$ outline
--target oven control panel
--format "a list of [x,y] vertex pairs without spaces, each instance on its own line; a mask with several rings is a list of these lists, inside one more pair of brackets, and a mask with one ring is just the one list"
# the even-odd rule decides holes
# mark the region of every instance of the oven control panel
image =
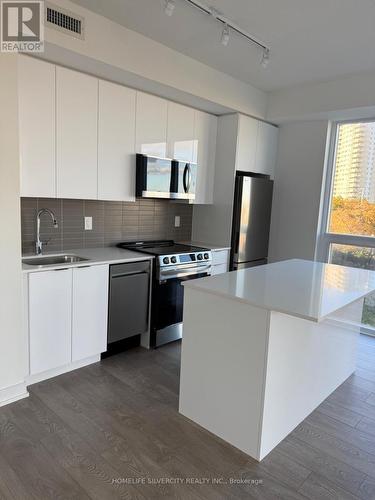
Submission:
[[210,263],[212,259],[211,251],[207,250],[203,250],[198,252],[178,254],[174,255],[167,255],[159,257],[159,263],[160,267],[165,267],[178,265],[182,265],[192,263],[201,264],[206,263]]

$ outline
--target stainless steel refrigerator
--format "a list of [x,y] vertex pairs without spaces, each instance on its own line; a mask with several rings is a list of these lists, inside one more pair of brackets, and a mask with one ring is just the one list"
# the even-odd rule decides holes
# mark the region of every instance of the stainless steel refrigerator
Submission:
[[264,175],[241,172],[237,172],[235,182],[235,189],[233,215],[232,230],[231,255],[231,263],[230,270],[236,270],[259,265],[267,263],[271,214],[273,186],[273,182],[269,177]]

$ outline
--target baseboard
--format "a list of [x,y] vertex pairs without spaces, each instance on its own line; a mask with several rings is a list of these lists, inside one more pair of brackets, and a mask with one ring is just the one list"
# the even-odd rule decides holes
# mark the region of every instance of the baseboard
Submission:
[[0,389],[0,407],[12,403],[29,396],[26,386],[26,382],[24,382],[6,388]]
[[74,370],[84,367],[97,362],[101,360],[100,354],[93,356],[69,364],[40,373],[32,375],[26,377],[26,385],[28,386],[42,381],[51,378],[55,377]]

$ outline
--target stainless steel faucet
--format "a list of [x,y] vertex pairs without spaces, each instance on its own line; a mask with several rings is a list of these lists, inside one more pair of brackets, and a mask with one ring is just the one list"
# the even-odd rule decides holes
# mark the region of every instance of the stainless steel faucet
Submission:
[[48,241],[44,242],[40,240],[40,219],[43,214],[49,214],[52,220],[54,228],[58,228],[58,225],[56,217],[52,211],[46,208],[45,208],[38,210],[37,217],[37,231],[36,250],[36,254],[38,255],[42,254],[43,246],[44,243],[48,243]]

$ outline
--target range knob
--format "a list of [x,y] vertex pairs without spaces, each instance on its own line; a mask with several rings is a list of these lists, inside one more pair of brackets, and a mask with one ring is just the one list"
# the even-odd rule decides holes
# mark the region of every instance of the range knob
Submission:
[[197,257],[198,260],[202,260],[203,259],[203,255],[202,254],[198,254]]
[[165,264],[169,264],[169,258],[168,257],[164,257],[163,259],[163,263]]
[[177,261],[176,255],[175,257],[174,255],[171,259],[172,264],[173,263],[176,263]]
[[207,253],[204,254],[204,259],[208,260],[209,258],[209,254]]

